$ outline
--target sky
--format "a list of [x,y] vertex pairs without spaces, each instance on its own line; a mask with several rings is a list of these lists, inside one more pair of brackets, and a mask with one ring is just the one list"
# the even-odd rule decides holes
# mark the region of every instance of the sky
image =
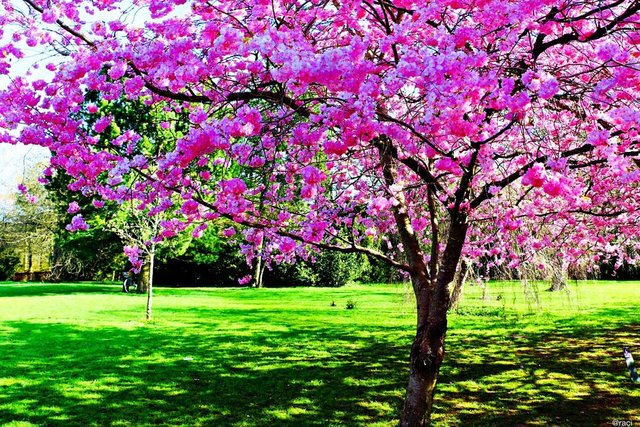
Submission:
[[[44,162],[49,156],[49,151],[41,147],[4,144],[0,143],[0,207],[6,207],[15,194],[17,185],[22,181],[23,171],[27,170],[35,164]],[[41,47],[31,49],[24,46],[20,46],[27,55],[22,59],[12,64],[9,77],[0,75],[0,90],[6,88],[11,82],[11,77],[24,76],[30,78],[48,80],[52,75],[43,67],[46,63],[60,61],[60,57],[55,57]],[[101,14],[98,20],[109,20],[118,19],[130,25],[142,27],[149,18],[149,11],[143,8],[133,7],[124,15]],[[175,9],[173,14],[180,15],[189,12],[189,7],[188,3]],[[4,34],[0,41],[5,44],[12,35],[10,28],[3,28]],[[25,9],[24,2],[13,0],[14,6]],[[88,22],[97,18],[82,15],[83,19]],[[43,64],[36,70],[31,68],[37,62]],[[32,74],[27,76],[27,72],[31,69]]]
[[43,147],[18,145],[0,144],[0,209],[4,209],[11,204],[16,193],[18,184],[22,181],[23,172],[35,167],[37,164],[45,162],[49,157],[49,151]]
[[[46,161],[50,155],[48,150],[41,147],[34,146],[14,145],[0,143],[0,210],[5,209],[10,206],[15,195],[17,186],[22,180],[24,171],[27,171],[35,165]],[[27,55],[22,59],[13,63],[9,75],[0,75],[0,90],[4,89],[11,84],[11,78],[19,76],[26,76],[27,78],[48,80],[52,75],[43,67],[46,63],[60,61],[49,52],[43,51],[41,46],[34,49],[24,46],[20,46]],[[145,14],[132,14],[122,17],[130,24],[145,18]],[[11,28],[5,29],[4,34],[0,42],[6,43],[11,36]],[[25,10],[25,5],[19,1],[13,1],[14,6]],[[38,62],[44,64],[36,70],[31,67]],[[26,74],[31,68],[31,75]],[[100,17],[104,19],[105,15]]]

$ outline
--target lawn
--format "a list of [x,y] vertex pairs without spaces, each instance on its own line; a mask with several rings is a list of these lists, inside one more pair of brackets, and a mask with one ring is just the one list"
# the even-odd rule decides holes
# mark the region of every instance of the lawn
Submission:
[[[144,296],[119,293],[118,284],[80,284],[0,284],[0,426],[181,426],[393,426],[401,406],[408,369],[407,358],[414,325],[413,303],[405,286],[364,286],[340,288],[252,289],[157,289],[153,322],[144,322]],[[491,283],[486,301],[478,287],[467,288],[459,311],[451,316],[446,358],[439,384],[433,424],[438,426],[611,425],[614,420],[631,420],[639,424],[640,386],[630,383],[621,350],[627,344],[640,360],[640,282],[576,282],[567,293],[545,293],[543,284]],[[354,310],[344,309],[348,302],[355,302]]]

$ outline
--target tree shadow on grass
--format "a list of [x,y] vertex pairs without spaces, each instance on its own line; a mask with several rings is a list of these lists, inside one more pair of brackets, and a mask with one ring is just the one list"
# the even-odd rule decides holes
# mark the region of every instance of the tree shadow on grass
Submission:
[[[6,322],[0,336],[0,422],[25,421],[38,425],[61,426],[111,425],[258,426],[393,426],[400,409],[408,370],[406,359],[411,337],[410,328],[366,324],[368,318],[341,310],[332,323],[319,313],[289,310],[190,308],[168,309],[162,316],[179,319],[179,324],[132,322],[121,327],[86,327],[50,323]],[[453,321],[448,340],[448,353],[441,375],[434,417],[435,425],[513,426],[518,425],[597,425],[635,416],[640,389],[630,383],[620,353],[622,345],[640,348],[640,324],[623,324],[636,314],[631,308],[596,311],[581,320],[565,319],[522,331],[517,328],[533,322],[497,316],[471,316]]]
[[[588,318],[568,318],[554,327],[553,322],[537,331],[519,331],[507,328],[507,335],[459,337],[454,331],[448,344],[455,348],[455,354],[450,354],[440,379],[435,419],[443,425],[480,425],[503,426],[530,425],[610,425],[613,420],[638,420],[638,403],[640,399],[640,387],[630,382],[622,354],[622,346],[630,346],[640,352],[640,324],[633,307],[593,311]],[[504,327],[509,321],[496,321]],[[600,319],[602,323],[594,324],[593,319]],[[511,328],[518,328],[515,322]]]
[[59,324],[39,324],[9,321],[8,327],[13,331],[2,345],[4,372],[0,377],[0,422],[27,421],[37,425],[82,426],[91,425],[288,426],[392,424],[401,400],[399,393],[405,372],[402,349],[388,341],[368,342],[337,330],[297,331],[254,333],[249,336],[212,331],[157,331],[152,326],[128,330],[114,328],[86,329]]

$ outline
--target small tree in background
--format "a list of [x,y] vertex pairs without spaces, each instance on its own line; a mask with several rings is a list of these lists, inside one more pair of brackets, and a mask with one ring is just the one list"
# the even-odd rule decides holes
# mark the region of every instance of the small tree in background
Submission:
[[135,209],[130,203],[124,205],[116,219],[109,225],[109,229],[116,233],[126,245],[124,251],[132,263],[134,272],[143,272],[139,285],[138,292],[146,292],[147,298],[145,313],[146,320],[150,320],[152,316],[153,290],[154,272],[158,245],[161,240],[159,239],[162,217],[158,215],[149,215],[149,211]]

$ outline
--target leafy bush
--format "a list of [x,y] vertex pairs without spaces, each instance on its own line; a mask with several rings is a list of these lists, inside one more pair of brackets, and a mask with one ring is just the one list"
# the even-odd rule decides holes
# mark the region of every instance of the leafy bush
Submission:
[[18,255],[14,251],[14,249],[6,248],[0,251],[0,280],[9,280],[16,272],[20,262]]
[[265,271],[264,278],[265,287],[310,286],[337,287],[356,281],[363,281],[363,277],[367,274],[366,269],[369,265],[364,257],[358,254],[325,251],[316,255],[315,261],[300,261],[292,265],[276,265],[270,270]]

